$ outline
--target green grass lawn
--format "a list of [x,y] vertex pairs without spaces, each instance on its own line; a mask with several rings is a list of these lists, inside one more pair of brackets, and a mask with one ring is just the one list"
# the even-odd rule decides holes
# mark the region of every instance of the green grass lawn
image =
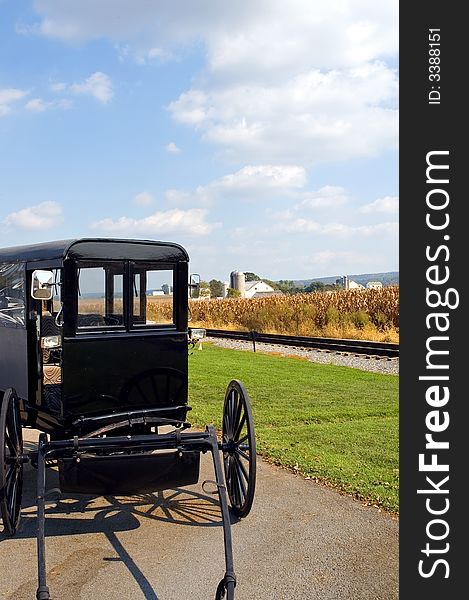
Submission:
[[278,464],[285,466],[356,497],[397,513],[399,488],[398,451],[398,377],[331,365],[317,364],[304,360],[250,352],[224,349],[205,342],[201,351],[196,350],[189,357],[189,402],[193,409],[187,417],[193,425],[203,427],[208,423],[214,423],[217,428],[221,427],[224,394],[230,379],[240,379],[245,385],[251,398],[255,424],[258,453]]

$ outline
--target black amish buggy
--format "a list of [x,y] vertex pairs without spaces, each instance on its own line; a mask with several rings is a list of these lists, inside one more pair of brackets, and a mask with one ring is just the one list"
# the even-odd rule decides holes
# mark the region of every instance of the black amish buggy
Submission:
[[[30,462],[37,470],[37,508],[38,600],[51,598],[46,584],[45,525],[46,468],[57,467],[62,494],[127,495],[153,492],[198,483],[201,451],[212,454],[224,535],[225,573],[218,586],[215,598],[233,600],[236,581],[234,573],[228,495],[233,513],[240,518],[249,514],[254,497],[256,466],[256,447],[250,400],[242,383],[235,379],[229,383],[224,400],[221,441],[212,424],[203,431],[188,431],[188,350],[205,332],[188,328],[188,298],[197,286],[196,278],[189,278],[187,253],[179,244],[155,241],[106,239],[77,239],[0,249],[0,514],[5,535],[15,535],[20,519],[24,463]],[[24,453],[21,428],[39,429],[37,452]]]

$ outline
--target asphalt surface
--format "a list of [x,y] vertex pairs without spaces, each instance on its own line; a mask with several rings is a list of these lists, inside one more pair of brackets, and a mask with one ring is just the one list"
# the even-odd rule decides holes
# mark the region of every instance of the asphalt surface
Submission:
[[[200,481],[195,486],[129,498],[70,496],[59,498],[53,492],[47,508],[46,548],[48,583],[53,600],[85,599],[90,600],[213,600],[218,582],[224,574],[223,536],[217,498],[202,491],[201,481],[214,478],[211,455],[202,455]],[[398,521],[384,512],[259,460],[256,495],[252,511],[244,520],[232,523],[235,569],[237,577],[236,600],[398,600]],[[36,587],[36,546],[35,469],[26,465],[21,526],[15,538],[6,538],[0,533],[0,598],[11,600],[34,600]],[[48,470],[48,490],[57,486],[57,474]],[[27,431],[28,439],[37,439],[37,432]]]

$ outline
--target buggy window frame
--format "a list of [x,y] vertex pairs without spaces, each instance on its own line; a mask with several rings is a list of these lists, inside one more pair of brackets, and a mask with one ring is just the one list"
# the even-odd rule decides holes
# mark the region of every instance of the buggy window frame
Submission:
[[[177,300],[178,302],[177,266],[175,263],[154,261],[145,261],[129,260],[129,289],[131,301],[129,303],[129,331],[138,331],[151,329],[158,330],[177,330]],[[172,323],[142,323],[134,322],[134,305],[133,301],[134,297],[134,276],[143,270],[148,271],[172,271]]]
[[[108,334],[114,333],[118,334],[127,333],[134,334],[145,331],[178,331],[180,318],[179,313],[179,286],[179,275],[178,262],[164,262],[147,260],[143,261],[131,259],[110,259],[106,260],[92,259],[80,259],[73,262],[74,281],[73,302],[73,315],[68,316],[73,319],[72,331],[68,330],[73,336],[95,335],[99,333]],[[123,323],[119,325],[99,325],[79,326],[78,321],[79,279],[80,269],[89,268],[104,268],[123,264]],[[172,323],[133,323],[134,274],[143,271],[171,271],[173,288],[172,301]]]
[[[127,318],[128,319],[126,283],[126,277],[128,270],[128,261],[124,260],[78,260],[75,264],[75,313],[74,317],[75,321],[75,331],[76,335],[85,335],[90,333],[109,332],[122,332],[128,330]],[[79,311],[80,283],[79,279],[81,270],[88,268],[101,268],[105,271],[107,267],[121,267],[123,280],[122,283],[122,324],[86,325],[79,325]],[[106,313],[107,291],[105,286],[104,294],[105,311]]]

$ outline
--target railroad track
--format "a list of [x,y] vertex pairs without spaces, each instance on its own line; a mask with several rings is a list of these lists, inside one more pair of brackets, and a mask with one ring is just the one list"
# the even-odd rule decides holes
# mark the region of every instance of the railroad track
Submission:
[[246,341],[252,341],[255,350],[255,342],[262,343],[291,346],[351,354],[358,354],[394,358],[399,357],[399,345],[391,343],[344,339],[333,338],[313,337],[289,336],[256,332],[246,332],[210,329],[206,329],[206,333],[207,337],[214,337]]

